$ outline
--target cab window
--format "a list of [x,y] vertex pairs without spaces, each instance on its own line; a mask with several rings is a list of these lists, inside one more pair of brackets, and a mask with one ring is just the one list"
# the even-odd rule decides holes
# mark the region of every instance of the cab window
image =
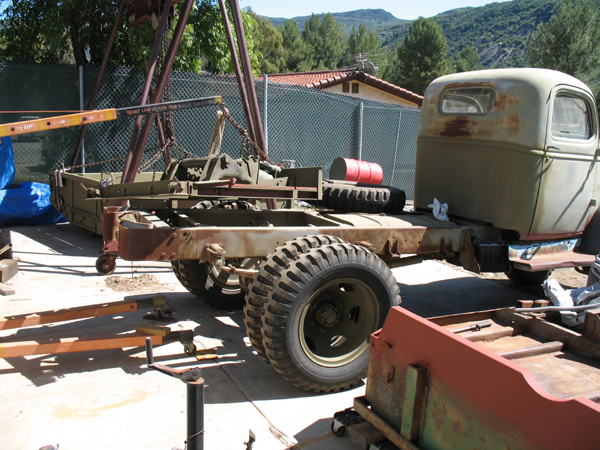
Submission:
[[584,140],[588,140],[593,134],[591,123],[591,110],[587,101],[581,97],[567,93],[558,93],[554,100],[551,131],[553,136]]
[[468,87],[470,88],[462,88],[450,89],[444,92],[440,105],[440,111],[442,114],[463,115],[485,115],[491,111],[495,102],[495,91],[490,88]]

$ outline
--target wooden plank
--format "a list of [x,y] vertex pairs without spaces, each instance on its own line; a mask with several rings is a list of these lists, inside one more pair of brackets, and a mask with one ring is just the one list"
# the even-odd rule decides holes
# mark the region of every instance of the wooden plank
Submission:
[[45,342],[29,341],[0,343],[0,358],[6,358],[26,356],[30,355],[49,354],[80,352],[113,349],[117,349],[125,347],[145,347],[145,338],[150,337],[153,345],[161,345],[163,342],[163,336],[150,336],[139,333],[130,333],[130,334],[114,337],[99,337],[87,340],[81,340],[78,338],[64,338],[54,342]]
[[144,308],[152,307],[152,300],[146,301],[127,300],[122,302],[99,304],[61,310],[48,311],[25,315],[20,315],[0,318],[0,330],[18,328],[37,325],[85,318],[102,316],[129,312]]
[[4,260],[0,260],[0,283],[5,283],[17,275],[18,271],[18,264],[17,260],[11,259],[6,259]]
[[361,444],[367,446],[375,442],[382,441],[385,437],[381,433],[368,422],[364,422],[362,423],[350,426],[348,429],[349,434],[354,438]]
[[[0,294],[5,296],[9,295],[13,295],[15,294],[15,290],[13,288],[6,285],[2,283],[0,283]],[[2,329],[1,326],[1,320],[0,323],[0,329]]]

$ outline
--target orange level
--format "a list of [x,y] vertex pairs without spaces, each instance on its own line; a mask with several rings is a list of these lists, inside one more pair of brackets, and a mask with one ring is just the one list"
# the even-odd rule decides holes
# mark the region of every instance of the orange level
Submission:
[[218,104],[222,104],[222,97],[218,96],[214,97],[202,98],[153,104],[141,106],[128,107],[116,109],[114,108],[101,110],[87,111],[79,113],[24,121],[5,124],[0,126],[0,137],[11,136],[55,129],[115,120],[124,117],[186,109]]

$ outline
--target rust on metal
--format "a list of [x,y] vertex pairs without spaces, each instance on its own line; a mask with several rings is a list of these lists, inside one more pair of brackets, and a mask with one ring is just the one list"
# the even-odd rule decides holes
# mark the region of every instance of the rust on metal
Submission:
[[122,214],[122,207],[116,206],[103,207],[102,220],[103,250],[103,252],[109,255],[114,255],[110,262],[114,262],[116,259],[116,253],[118,250],[118,239],[119,219],[119,215]]
[[[375,246],[375,254],[386,256],[386,247],[389,241],[395,241],[393,250],[394,254],[438,254],[444,237],[449,235],[457,237],[452,242],[457,242],[461,229],[456,227],[431,228],[427,227],[410,227],[403,229],[386,227],[378,228],[369,227],[325,226],[320,227],[306,226],[276,226],[272,227],[256,226],[169,228],[139,229],[126,228],[121,225],[119,231],[119,256],[126,260],[165,260],[162,254],[175,254],[175,259],[188,260],[201,259],[200,255],[207,244],[221,243],[229,258],[265,257],[277,247],[294,238],[318,234],[337,236],[349,242],[366,241]],[[260,223],[274,223],[278,218],[266,212],[261,212],[263,218]]]
[[572,252],[566,252],[564,253],[549,253],[540,255],[530,260],[515,260],[511,259],[513,267],[527,271],[536,271],[549,270],[561,268],[578,267],[590,267],[595,260],[595,255],[590,255]]
[[449,137],[471,137],[473,134],[473,128],[477,126],[477,122],[472,119],[468,117],[455,117],[444,122],[444,131],[439,132],[440,136]]
[[366,397],[363,396],[354,398],[354,406],[355,410],[380,432],[400,450],[419,450],[419,448],[403,437],[397,430],[392,427],[374,411]]
[[[355,401],[355,409],[396,444],[397,434],[402,428],[406,412],[399,405],[406,405],[406,396],[411,394],[409,368],[416,363],[428,370],[425,410],[420,432],[413,443],[419,448],[491,448],[532,449],[597,448],[597,428],[600,421],[600,406],[587,398],[597,398],[600,393],[600,370],[597,363],[588,363],[578,355],[584,355],[600,361],[600,344],[591,342],[583,336],[535,317],[528,317],[506,309],[426,320],[399,307],[392,307],[382,329],[372,335],[370,359],[365,401]],[[493,322],[492,329],[512,328],[513,333],[503,339],[482,341],[476,344],[434,323],[436,321],[455,328],[486,317]],[[571,373],[578,373],[578,383],[572,383]],[[514,361],[501,357],[503,353],[516,357]],[[389,378],[390,367],[394,367],[396,376]],[[514,351],[528,349],[519,354]],[[558,349],[565,341],[565,347]]]

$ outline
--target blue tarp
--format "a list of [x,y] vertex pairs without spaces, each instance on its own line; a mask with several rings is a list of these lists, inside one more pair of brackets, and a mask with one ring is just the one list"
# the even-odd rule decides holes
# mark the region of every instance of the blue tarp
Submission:
[[23,224],[40,224],[55,223],[62,219],[61,214],[50,204],[50,186],[46,184],[33,182],[22,182],[18,188],[0,190],[0,226]]
[[0,189],[7,189],[14,182],[15,172],[15,168],[12,144],[12,139],[10,136],[0,138]]

